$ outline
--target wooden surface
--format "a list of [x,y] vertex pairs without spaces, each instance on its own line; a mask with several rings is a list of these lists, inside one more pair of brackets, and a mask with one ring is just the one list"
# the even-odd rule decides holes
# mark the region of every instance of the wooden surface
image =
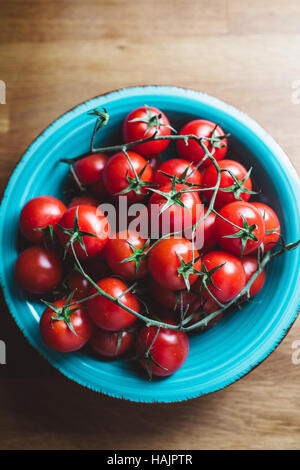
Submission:
[[[300,78],[300,0],[174,0],[134,0],[64,0],[0,0],[0,79],[7,83],[7,104],[0,106],[0,185],[3,190],[16,163],[27,146],[48,123],[76,104],[103,92],[130,85],[145,84],[171,84],[205,91],[235,105],[255,119],[279,142],[300,172],[299,143],[300,104],[292,104],[293,87]],[[0,338],[7,343],[7,365],[0,367],[0,449],[40,449],[44,448],[75,449],[221,449],[300,448],[300,409],[299,404],[300,366],[291,363],[293,341],[300,339],[300,318],[277,350],[260,366],[249,375],[226,389],[207,397],[173,405],[144,405],[115,400],[88,391],[62,377],[30,347],[13,322],[2,300],[0,322]]]

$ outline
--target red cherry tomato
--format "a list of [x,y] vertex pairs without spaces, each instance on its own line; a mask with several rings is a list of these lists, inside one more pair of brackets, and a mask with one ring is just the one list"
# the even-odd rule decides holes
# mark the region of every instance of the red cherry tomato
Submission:
[[[236,201],[226,205],[219,212],[220,217],[216,217],[216,228],[218,243],[226,250],[238,255],[245,255],[254,251],[259,247],[263,240],[265,235],[265,225],[262,215],[256,207],[250,203],[240,201]],[[244,232],[240,231],[242,227],[246,230]],[[225,218],[228,222],[222,219],[221,217]],[[230,223],[233,223],[237,226],[234,226]]]
[[[35,229],[44,229],[51,225],[56,232],[57,228],[57,224],[66,210],[66,206],[61,201],[54,197],[50,196],[38,196],[28,201],[23,208],[20,215],[20,229],[23,235],[31,242],[39,244],[43,242],[44,238],[43,231],[37,230]],[[49,235],[45,238],[49,240]]]
[[[146,242],[146,240],[142,238],[140,234],[131,230],[126,230],[118,233],[107,242],[105,249],[106,260],[112,271],[127,280],[133,280],[143,278],[147,273],[147,260],[141,256],[146,249],[142,250]],[[130,261],[125,262],[123,261],[130,258],[136,254],[136,258]]]
[[[150,137],[154,134],[156,130],[157,116],[159,125],[158,127],[157,136],[169,136],[171,133],[170,125],[169,121],[163,112],[156,108],[149,106],[150,107],[143,106],[132,111],[126,118],[123,125],[123,135],[126,143],[132,142]],[[150,157],[158,154],[164,151],[170,140],[162,140],[160,141],[153,141],[146,143],[137,145],[132,149],[146,157]]]
[[[244,287],[246,283],[246,275],[242,263],[237,257],[230,253],[222,251],[214,251],[204,254],[202,260],[205,267],[208,272],[217,267],[220,266],[211,276],[210,280],[208,276],[206,283],[206,287],[203,291],[203,298],[214,300],[214,298],[220,302],[225,303],[230,301],[238,295]],[[200,290],[202,282],[201,277],[199,279],[192,289],[194,293],[196,289]]]
[[90,340],[90,345],[95,352],[103,356],[108,357],[118,357],[128,352],[133,345],[135,338],[134,332],[125,330],[118,332],[113,332],[97,328],[94,332]]
[[280,234],[280,223],[278,218],[276,214],[272,208],[265,204],[257,202],[251,204],[258,209],[262,216],[264,221],[265,227],[266,232],[263,240],[264,246],[264,252],[271,250],[275,245],[279,238]]
[[[71,233],[66,233],[62,230],[59,230],[58,235],[61,243],[64,249],[73,235],[74,222],[77,214],[79,230],[90,234],[92,235],[82,235],[82,240],[84,244],[86,253],[80,244],[80,239],[76,238],[73,245],[77,257],[82,258],[97,256],[104,247],[108,239],[110,232],[110,226],[108,220],[100,210],[88,205],[81,205],[68,209],[65,213],[62,218],[59,225],[64,229],[71,230]],[[71,245],[68,249],[69,253],[72,254]]]
[[[195,185],[201,185],[202,181],[202,177],[200,173],[191,162],[181,159],[177,158],[173,158],[162,163],[162,164],[157,170],[154,177],[154,182],[160,186],[165,186],[171,182],[171,178],[176,175],[177,179],[176,183],[186,184],[187,183]],[[171,177],[166,176],[164,173],[165,173]]]
[[[220,188],[217,192],[214,205],[214,209],[218,209],[231,202],[235,202],[238,198],[242,198],[245,202],[249,200],[250,196],[250,192],[244,192],[243,188],[249,191],[252,191],[252,182],[250,176],[247,177],[247,171],[243,165],[233,160],[226,160],[228,159],[218,162],[219,168],[226,171],[221,171]],[[204,186],[208,188],[214,187],[217,183],[218,174],[215,167],[212,163],[206,170],[203,181]],[[240,181],[246,179],[241,188],[235,182],[231,174],[231,173]],[[205,191],[205,194],[208,198],[210,200],[213,194],[214,190]],[[235,187],[235,192],[225,192],[220,189],[232,188]]]
[[74,270],[69,273],[65,282],[67,285],[70,291],[74,291],[73,300],[77,299],[77,300],[85,298],[89,295],[89,290],[90,292],[91,285],[89,282],[82,274],[75,270]]
[[46,249],[42,246],[32,246],[32,247],[25,249],[18,257],[15,267],[15,275],[20,286],[29,292],[35,294],[44,294],[52,291],[60,283],[62,276],[62,263],[56,251],[51,248]]
[[[188,229],[195,224],[197,220],[203,216],[203,208],[198,193],[194,191],[186,185],[176,184],[173,192],[172,184],[168,184],[158,190],[165,195],[154,192],[149,201],[148,206],[148,211],[150,223],[153,229],[163,235],[179,231],[183,231]],[[168,206],[165,210],[164,208],[167,203]],[[178,192],[178,197],[174,194]]]
[[[55,351],[64,352],[72,352],[80,349],[88,342],[92,334],[93,326],[86,311],[81,304],[70,306],[70,314],[66,313],[67,322],[63,319],[54,319],[59,316],[49,305],[45,310],[40,320],[40,333],[42,338],[47,345]],[[66,303],[66,299],[62,299],[54,302],[54,306],[62,309]],[[71,328],[67,325],[70,321]]]
[[81,205],[87,205],[95,207],[98,207],[100,203],[99,202],[98,200],[92,197],[88,196],[80,196],[73,198],[71,202],[69,204],[67,209]]
[[[215,137],[216,139],[214,144],[207,140],[203,140],[202,142],[213,155],[216,160],[221,160],[225,157],[227,150],[227,139],[225,138],[219,141],[218,137],[223,136],[224,132],[221,127],[210,121],[199,119],[200,120],[195,120],[188,123],[181,129],[179,135],[194,135],[198,137],[206,137],[210,138]],[[189,139],[187,146],[183,140],[177,140],[177,149],[181,158],[191,161],[197,164],[205,157],[205,153],[199,143],[192,139]],[[210,165],[211,161],[208,157],[201,165],[202,168]]]
[[[203,252],[211,251],[217,243],[215,224],[216,216],[214,212],[210,212],[204,221],[200,222],[197,226],[195,230],[195,237],[194,239],[195,247]],[[187,238],[192,239],[192,230],[186,232]],[[204,212],[201,217],[201,220],[207,212],[209,208],[205,207]]]
[[[257,270],[258,266],[257,260],[255,257],[251,256],[245,256],[241,258],[241,261],[245,270],[246,278],[246,283],[249,283],[248,282],[252,276]],[[250,297],[252,297],[256,295],[262,288],[264,284],[265,280],[265,272],[263,269],[251,286],[250,291]]]
[[[101,295],[99,295],[87,301],[89,315],[97,326],[103,329],[111,331],[118,331],[127,328],[136,321],[136,316],[127,311]],[[139,313],[140,306],[138,301],[131,292],[124,293],[128,288],[124,282],[117,278],[110,277],[100,280],[97,284],[101,289],[114,298],[119,298],[122,303],[133,310]],[[91,288],[90,295],[97,293],[97,289]]]
[[[148,269],[153,278],[161,285],[171,290],[180,290],[186,288],[186,283],[181,271],[182,267],[182,262],[180,256],[185,263],[189,263],[198,258],[199,254],[190,241],[183,238],[176,238],[172,237],[160,240],[150,251],[148,257]],[[197,279],[197,274],[191,273],[188,277],[189,284],[192,285]],[[199,259],[194,263],[193,268],[196,269],[201,270],[201,260]]]
[[154,279],[150,279],[149,287],[150,289],[150,296],[154,298],[159,304],[167,308],[177,312],[181,312],[181,301],[182,303],[183,310],[184,312],[189,304],[189,313],[195,304],[198,303],[199,298],[199,294],[185,289],[177,291],[172,290],[168,289],[155,281]]
[[[131,164],[123,152],[116,153],[109,159],[105,167],[103,175],[103,179],[107,192],[113,196],[116,197],[123,195],[127,197],[128,202],[133,203],[142,200],[147,194],[149,190],[147,186],[143,185],[146,182],[152,182],[153,174],[152,170],[147,161],[140,155],[131,151],[126,152],[130,158]],[[132,166],[137,174],[137,175],[142,183],[142,185],[139,185],[136,179]]]
[[[136,343],[136,351],[137,355],[141,355],[147,351],[150,347],[150,359],[141,359],[140,363],[143,368],[147,369],[146,360],[147,362],[152,374],[159,376],[167,376],[172,374],[178,370],[184,363],[187,357],[189,350],[189,343],[187,335],[183,331],[179,331],[163,328],[157,333],[157,327],[153,326],[148,327],[145,325],[139,333]],[[156,339],[154,340],[156,334],[157,334]]]
[[152,157],[150,157],[148,161],[151,168],[154,174],[161,165],[162,164],[162,160],[160,156],[161,155],[155,155]]
[[107,156],[101,153],[94,153],[78,161],[74,165],[74,171],[79,181],[83,186],[88,188],[99,200],[104,197],[106,193],[105,188],[103,182],[103,171],[108,158]]

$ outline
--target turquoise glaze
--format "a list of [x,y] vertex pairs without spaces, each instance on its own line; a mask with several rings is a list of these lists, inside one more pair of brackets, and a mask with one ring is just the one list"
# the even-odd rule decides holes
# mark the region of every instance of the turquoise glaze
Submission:
[[[16,322],[30,343],[59,370],[67,377],[94,390],[114,397],[143,402],[175,402],[197,397],[220,389],[232,383],[244,375],[269,355],[282,339],[296,317],[299,304],[300,268],[300,250],[288,253],[267,267],[267,278],[265,286],[258,296],[241,310],[227,317],[215,327],[202,334],[191,337],[189,355],[185,364],[176,374],[165,379],[148,382],[131,363],[119,361],[112,362],[98,360],[85,351],[66,355],[53,352],[44,345],[40,338],[38,324],[44,306],[32,300],[16,285],[13,268],[17,257],[18,216],[25,202],[35,196],[45,194],[61,196],[63,184],[68,170],[66,165],[58,162],[61,157],[73,157],[87,151],[95,119],[86,112],[94,108],[105,106],[111,117],[109,125],[98,133],[96,144],[121,143],[121,124],[126,114],[134,108],[146,103],[161,108],[171,119],[173,125],[178,128],[192,118],[202,117],[220,123],[232,136],[228,157],[239,154],[239,160],[254,168],[253,177],[266,196],[262,200],[268,203],[278,212],[285,237],[288,242],[296,241],[300,236],[300,218],[299,214],[300,186],[298,177],[284,152],[264,130],[250,118],[231,106],[215,98],[199,92],[172,87],[149,86],[124,89],[98,97],[78,106],[58,119],[43,132],[27,150],[14,172],[7,187],[1,207],[0,220],[0,231],[1,281],[8,306]],[[175,147],[170,145],[165,158],[174,155]]]

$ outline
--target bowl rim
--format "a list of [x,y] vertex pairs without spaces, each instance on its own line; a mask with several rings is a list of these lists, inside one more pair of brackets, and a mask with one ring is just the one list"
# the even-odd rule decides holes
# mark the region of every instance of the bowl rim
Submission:
[[[169,85],[132,85],[134,86],[123,87],[97,95],[74,106],[60,115],[38,134],[28,146],[15,165],[12,171],[5,189],[3,195],[0,207],[0,234],[3,226],[3,221],[2,213],[6,205],[7,196],[23,166],[29,158],[35,147],[40,141],[45,139],[52,130],[68,117],[70,120],[80,114],[79,111],[85,111],[92,108],[91,104],[97,99],[114,95],[122,95],[122,93],[143,91],[156,92],[161,91],[167,93],[168,91],[177,92],[181,94],[185,93],[188,97],[197,99],[201,102],[203,100],[218,109],[220,108],[235,119],[242,121],[244,125],[265,142],[266,146],[273,149],[274,153],[284,162],[285,166],[289,167],[290,175],[293,179],[294,186],[298,186],[298,190],[300,195],[300,181],[296,171],[293,165],[286,154],[270,134],[259,124],[245,113],[234,106],[225,101],[203,92],[194,89]],[[76,383],[83,387],[114,398],[124,399],[132,402],[153,403],[162,403],[179,402],[197,398],[201,396],[208,395],[222,389],[226,388],[241,379],[247,375],[270,356],[283,340],[289,332],[297,318],[300,311],[300,297],[297,308],[288,325],[281,331],[281,335],[261,358],[227,383],[220,387],[215,387],[210,391],[202,393],[200,389],[197,393],[186,394],[184,398],[153,400],[147,397],[146,399],[141,398],[125,397],[120,393],[110,391],[96,388],[71,374],[67,371],[60,369],[47,354],[47,353],[34,345],[23,329],[21,323],[15,314],[13,301],[11,302],[3,272],[1,266],[0,271],[0,283],[2,287],[6,304],[13,319],[31,346],[57,370],[66,377]],[[74,117],[75,111],[79,112]]]

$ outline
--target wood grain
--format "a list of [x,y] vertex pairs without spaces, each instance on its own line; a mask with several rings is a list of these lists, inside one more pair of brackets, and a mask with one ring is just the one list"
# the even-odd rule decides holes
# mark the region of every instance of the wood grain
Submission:
[[[0,8],[0,79],[7,83],[7,104],[0,106],[0,186],[3,190],[15,165],[25,149],[40,131],[59,115],[76,104],[98,94],[120,87],[142,84],[170,84],[192,88],[207,92],[233,104],[263,125],[286,151],[295,167],[300,171],[299,144],[300,105],[292,104],[293,83],[300,78],[300,4],[298,0],[226,0],[179,0],[151,1],[99,0],[51,0],[2,0]],[[77,449],[223,449],[300,448],[300,418],[299,399],[300,365],[292,365],[292,343],[300,338],[300,318],[295,324],[286,338],[269,358],[249,375],[226,389],[207,397],[173,405],[144,405],[115,400],[88,391],[62,377],[43,360],[29,345],[15,325],[2,298],[0,321],[0,338],[7,343],[7,365],[0,367],[0,449],[72,448]]]

